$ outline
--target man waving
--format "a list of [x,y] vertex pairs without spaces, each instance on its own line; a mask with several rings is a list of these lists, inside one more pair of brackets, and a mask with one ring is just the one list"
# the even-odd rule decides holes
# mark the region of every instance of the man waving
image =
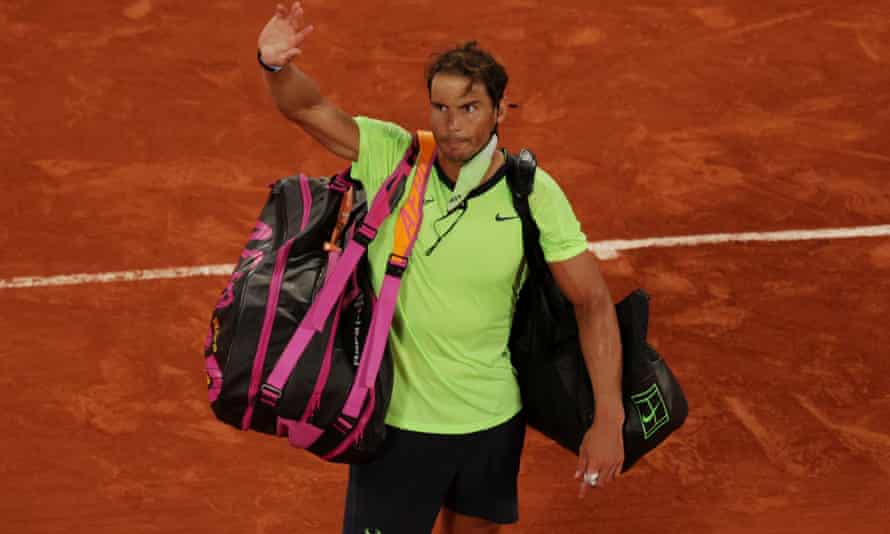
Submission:
[[[509,78],[503,66],[473,41],[438,55],[427,68],[430,125],[439,149],[424,203],[424,216],[409,270],[404,275],[389,340],[394,363],[394,385],[386,422],[389,427],[385,452],[371,464],[350,466],[343,533],[416,534],[430,532],[440,511],[446,533],[497,533],[501,525],[518,521],[517,480],[525,430],[519,388],[507,348],[523,252],[521,228],[506,181],[506,153],[498,147],[497,130],[507,116],[503,97]],[[539,167],[529,204],[541,232],[540,242],[556,282],[574,304],[586,362],[597,396],[595,421],[583,440],[575,478],[584,478],[580,491],[609,484],[618,474],[623,462],[620,341],[613,303],[571,206],[554,179]],[[289,9],[281,5],[260,33],[258,57],[270,93],[282,114],[335,154],[352,162],[352,178],[361,182],[370,200],[399,161],[412,138],[399,124],[349,115],[323,97],[314,81],[290,62],[301,54],[300,46],[314,29],[304,25],[302,5],[296,3]],[[393,238],[394,217],[383,224],[368,251],[374,288],[380,290]]]

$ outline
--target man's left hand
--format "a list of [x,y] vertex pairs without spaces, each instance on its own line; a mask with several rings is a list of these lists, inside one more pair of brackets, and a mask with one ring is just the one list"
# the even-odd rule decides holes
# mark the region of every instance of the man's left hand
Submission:
[[606,486],[620,474],[624,459],[623,435],[622,431],[624,419],[623,412],[619,417],[610,419],[596,420],[584,436],[580,449],[577,469],[574,478],[581,480],[581,486],[579,492],[579,498],[583,498],[588,488],[594,487],[599,488]]

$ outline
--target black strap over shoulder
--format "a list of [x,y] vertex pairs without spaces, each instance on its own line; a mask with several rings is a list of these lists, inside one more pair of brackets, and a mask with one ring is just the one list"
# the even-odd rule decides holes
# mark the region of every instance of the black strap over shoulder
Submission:
[[[539,233],[531,213],[528,200],[534,189],[534,181],[537,165],[537,161],[533,153],[527,149],[522,149],[518,155],[508,154],[507,182],[512,194],[514,207],[521,219],[523,230],[523,238],[526,245],[536,241]],[[534,238],[531,242],[526,238]]]
[[533,192],[534,186],[534,177],[537,165],[537,161],[533,153],[527,149],[522,149],[518,155],[508,154],[508,180],[511,190],[516,198],[526,198]]
[[508,154],[507,181],[511,191],[514,206],[521,221],[524,250],[524,258],[533,279],[549,273],[539,240],[540,234],[539,228],[533,217],[529,204],[529,197],[534,189],[534,181],[537,165],[537,161],[533,153],[527,149],[522,149],[518,155]]

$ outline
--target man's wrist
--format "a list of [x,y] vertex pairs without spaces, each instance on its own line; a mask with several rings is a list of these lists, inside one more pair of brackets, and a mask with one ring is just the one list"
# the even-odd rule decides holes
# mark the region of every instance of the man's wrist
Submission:
[[263,69],[267,71],[275,73],[281,71],[285,67],[284,65],[278,66],[270,65],[264,62],[262,58],[262,51],[258,48],[257,54],[257,58],[258,62]]
[[600,421],[609,424],[621,424],[624,422],[625,414],[622,403],[619,400],[618,402],[610,403],[603,402],[602,404],[596,406],[595,413],[595,421]]

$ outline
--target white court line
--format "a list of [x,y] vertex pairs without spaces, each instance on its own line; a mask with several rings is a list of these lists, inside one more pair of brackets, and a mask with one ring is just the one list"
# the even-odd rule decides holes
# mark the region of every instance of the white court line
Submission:
[[27,288],[51,286],[74,285],[93,283],[105,283],[125,281],[134,281],[182,278],[200,276],[222,276],[231,274],[235,266],[234,264],[219,264],[191,267],[184,267],[160,269],[112,272],[89,274],[74,274],[43,277],[19,277],[8,279],[0,279],[0,289],[15,288]]
[[[877,226],[808,230],[796,230],[773,232],[756,232],[712,234],[653,238],[634,240],[612,240],[589,243],[588,247],[601,261],[617,258],[619,251],[644,248],[690,246],[736,242],[772,242],[841,239],[890,236],[890,224]],[[218,264],[201,266],[86,274],[74,274],[43,277],[19,277],[8,279],[0,279],[0,289],[24,288],[116,282],[182,278],[200,276],[226,276],[231,274],[235,264]]]
[[876,226],[811,230],[795,230],[771,232],[757,232],[713,234],[686,236],[653,238],[636,240],[615,240],[590,243],[588,248],[602,260],[613,259],[617,257],[618,251],[642,248],[661,247],[690,246],[736,242],[754,242],[761,241],[772,242],[841,239],[890,236],[890,225],[880,225]]

